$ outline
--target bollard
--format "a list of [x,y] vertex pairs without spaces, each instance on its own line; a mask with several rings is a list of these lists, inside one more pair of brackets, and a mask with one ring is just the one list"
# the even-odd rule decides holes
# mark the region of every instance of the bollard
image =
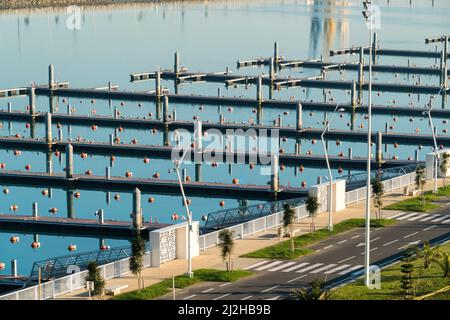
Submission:
[[71,106],[69,105],[67,105],[67,114],[70,115],[71,115]]
[[278,192],[279,188],[279,159],[278,155],[273,154],[271,158],[271,171],[272,169],[271,176],[271,191],[274,192]]
[[263,101],[263,92],[262,81],[262,77],[260,76],[258,76],[257,81],[257,100],[260,105]]
[[10,113],[12,112],[12,103],[10,102],[8,102],[7,106],[9,114]]
[[46,138],[47,144],[51,144],[52,140],[52,118],[51,113],[47,113],[46,116]]
[[29,101],[30,115],[33,116],[35,115],[36,102],[36,98],[35,89],[34,87],[30,87],[28,91],[29,93]]
[[110,166],[106,166],[105,169],[105,176],[107,180],[110,180],[111,178],[111,168]]
[[415,162],[418,163],[419,161],[419,149],[416,149],[415,152]]
[[201,163],[196,163],[195,166],[195,181],[197,182],[201,182],[202,180],[202,170]]
[[275,63],[274,64],[275,68],[277,68],[278,62],[279,61],[278,42],[275,42],[274,45],[274,56],[273,58]]
[[12,259],[11,262],[11,277],[15,278],[18,277],[17,265],[17,261],[16,259]]
[[269,73],[270,81],[273,82],[275,78],[274,62],[274,58],[270,58],[269,69]]
[[301,145],[298,141],[295,145],[295,154],[298,155],[300,154],[301,150]]
[[175,52],[174,57],[174,71],[177,76],[178,76],[179,70],[179,61],[180,61],[179,57],[179,53],[177,52]]
[[99,209],[96,213],[96,214],[98,217],[99,224],[102,225],[104,224],[104,211],[103,209]]
[[38,216],[38,204],[37,202],[33,202],[32,205],[32,216],[35,218],[39,217]]
[[54,66],[51,64],[50,64],[48,69],[49,75],[48,83],[49,87],[49,89],[54,90],[55,85],[54,72]]
[[115,135],[111,134],[109,136],[109,141],[111,146],[114,145],[114,136]]
[[166,126],[169,122],[169,101],[168,96],[165,95],[164,97],[163,108],[163,121]]
[[297,105],[296,123],[296,127],[297,131],[300,131],[302,128],[302,105],[303,104],[299,103]]
[[352,148],[350,148],[352,147],[348,148],[348,158],[351,160],[353,158],[352,153]]
[[118,112],[117,107],[114,107],[114,119],[117,119],[118,117]]
[[356,82],[354,81],[352,81],[351,96],[351,105],[354,110],[357,106],[357,99],[356,86]]
[[175,108],[172,113],[172,121],[176,121],[177,116]]
[[187,170],[188,169],[184,168],[182,170],[182,181],[185,182],[186,182],[187,176]]
[[221,95],[222,97],[221,88],[218,88],[218,96],[220,99]]
[[377,132],[376,147],[376,162],[381,166],[383,156],[382,149],[382,132],[380,131]]
[[59,141],[63,141],[63,133],[62,128],[59,128],[58,131],[58,139]]
[[72,178],[73,176],[73,146],[70,144],[69,143],[66,147],[66,177],[68,178]]
[[141,198],[141,191],[137,188],[135,188],[133,194],[133,206],[132,217],[133,227],[136,231],[142,229],[142,219]]
[[223,125],[224,123],[224,116],[225,115],[221,114],[220,115],[219,121],[220,125]]
[[161,95],[161,72],[159,71],[158,70],[155,74],[155,92],[157,97],[160,97]]

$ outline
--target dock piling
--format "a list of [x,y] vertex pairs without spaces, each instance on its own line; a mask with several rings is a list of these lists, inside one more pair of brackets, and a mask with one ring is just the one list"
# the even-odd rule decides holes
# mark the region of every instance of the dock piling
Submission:
[[270,58],[269,69],[269,76],[272,84],[275,79],[275,73],[274,58]]
[[161,95],[161,72],[159,71],[158,70],[155,74],[155,88],[156,96],[159,98]]
[[302,104],[300,103],[297,104],[296,122],[296,127],[297,131],[300,131],[302,128]]
[[35,87],[31,86],[28,91],[29,95],[29,101],[30,115],[33,116],[35,115],[36,101]]
[[8,112],[11,113],[12,111],[12,103],[10,102],[8,102],[7,107]]
[[69,143],[66,147],[66,177],[68,178],[72,178],[73,176],[73,146],[70,144]]
[[137,188],[135,188],[133,194],[133,206],[132,217],[133,229],[138,230],[142,229],[142,219],[141,198],[141,191]]
[[357,99],[356,86],[356,82],[354,81],[352,82],[351,95],[351,106],[354,110],[357,106]]
[[257,98],[258,104],[261,104],[263,101],[263,94],[262,77],[260,76],[258,76],[257,81]]
[[47,113],[46,116],[46,138],[47,144],[51,145],[52,141],[52,117],[51,113]]
[[18,276],[17,260],[16,259],[12,259],[11,262],[11,277],[15,278],[19,277]]
[[163,105],[163,121],[165,125],[168,125],[169,121],[169,99],[167,95],[164,96]]
[[348,158],[351,160],[353,157],[352,152],[352,148],[350,148],[352,147],[348,148]]
[[32,205],[32,214],[33,218],[37,218],[38,216],[38,204],[37,202],[33,202]]
[[54,67],[51,63],[48,68],[48,83],[49,89],[54,90],[55,88],[55,82],[54,71]]
[[383,155],[382,152],[382,132],[380,131],[377,132],[376,147],[376,161],[380,167],[381,167]]
[[277,193],[279,189],[279,156],[275,154],[273,154],[271,158],[271,188],[272,192]]
[[179,53],[177,52],[175,52],[174,57],[174,71],[176,74],[178,78],[179,68],[180,70],[179,66],[180,60]]

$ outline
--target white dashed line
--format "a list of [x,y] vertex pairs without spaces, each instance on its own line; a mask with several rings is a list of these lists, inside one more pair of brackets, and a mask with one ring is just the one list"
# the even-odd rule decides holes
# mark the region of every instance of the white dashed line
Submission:
[[355,258],[357,256],[353,256],[348,258],[347,258],[338,262],[338,264],[342,263]]
[[231,282],[226,282],[228,283],[221,284],[220,287],[222,287],[227,286],[231,284]]
[[335,264],[331,264],[327,265],[323,267],[322,267],[310,272],[310,273],[315,274],[325,270],[327,270],[337,265]]
[[392,241],[391,241],[387,243],[383,244],[383,246],[387,246],[394,243],[400,241],[397,239]]
[[407,212],[401,212],[397,214],[390,217],[388,218],[390,219],[394,219],[406,213]]
[[310,264],[308,263],[301,263],[297,265],[287,269],[286,269],[281,272],[289,272],[304,266]]
[[437,225],[433,225],[429,227],[423,229],[423,231],[427,231],[433,228],[437,227]]
[[324,274],[330,274],[335,272],[338,271],[342,270],[342,269],[350,267],[350,265],[348,264],[343,264],[345,265],[341,265],[334,268],[325,272]]
[[433,220],[430,221],[433,222],[438,222],[446,219],[447,218],[449,217],[446,215],[443,216],[438,218],[437,218]]
[[229,294],[225,294],[215,298],[212,300],[219,300],[220,299],[231,295],[231,293],[227,293]]
[[196,294],[192,294],[194,295],[191,295],[187,297],[183,298],[183,300],[188,300],[196,296]]
[[275,289],[279,287],[280,287],[280,285],[276,285],[276,286],[271,287],[260,292],[260,293],[264,293],[269,291],[273,289]]
[[281,265],[274,268],[267,270],[270,272],[272,272],[277,271],[282,269],[293,265],[297,263],[295,262],[288,262],[286,263]]
[[202,291],[202,293],[206,293],[211,291],[215,289],[213,288],[212,288]]
[[360,236],[361,235],[356,235],[352,237],[350,238],[353,239],[354,239]]
[[337,244],[341,244],[347,241],[347,239],[345,239],[343,240],[338,242]]
[[297,277],[288,281],[288,283],[290,283],[305,277],[308,275],[303,275],[298,277]]
[[259,262],[244,268],[244,270],[246,270],[254,268],[259,266],[268,262],[266,259],[265,261],[261,261]]
[[242,300],[247,300],[253,297],[254,296],[248,296],[241,299]]
[[320,266],[324,264],[322,263],[317,263],[315,264],[310,266],[303,269],[297,271],[297,273],[302,273],[310,270]]
[[329,245],[325,247],[322,249],[327,249],[332,247],[335,245]]
[[258,271],[261,271],[269,268],[279,264],[283,263],[283,261],[275,261],[271,263],[270,263],[267,265],[265,265],[254,270]]
[[414,232],[412,233],[407,235],[403,237],[405,239],[415,235],[419,233],[418,232]]

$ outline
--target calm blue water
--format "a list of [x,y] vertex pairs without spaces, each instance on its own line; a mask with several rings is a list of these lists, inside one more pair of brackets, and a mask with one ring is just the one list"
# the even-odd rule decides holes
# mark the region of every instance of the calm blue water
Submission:
[[[47,83],[47,64],[55,64],[57,81],[69,80],[72,87],[92,87],[105,86],[109,80],[124,90],[153,90],[154,82],[129,83],[129,73],[173,68],[173,52],[180,52],[182,65],[191,71],[208,72],[223,71],[228,65],[233,73],[244,74],[268,73],[267,67],[236,69],[236,60],[273,55],[273,41],[279,41],[280,54],[290,59],[315,59],[323,56],[326,61],[357,61],[357,55],[329,59],[328,49],[355,46],[367,43],[368,33],[361,15],[361,1],[267,1],[200,3],[183,3],[96,8],[87,8],[82,12],[81,29],[74,31],[66,28],[67,13],[63,10],[12,11],[0,13],[0,41],[4,44],[0,58],[0,88],[27,86],[30,82]],[[436,51],[436,45],[424,45],[424,37],[441,35],[449,30],[450,2],[442,0],[430,1],[377,1],[381,7],[381,29],[377,31],[382,47]],[[99,239],[48,236],[40,235],[41,249],[31,250],[32,235],[20,235],[20,243],[12,245],[9,241],[12,233],[0,233],[0,261],[8,265],[0,274],[9,274],[9,260],[18,259],[20,273],[27,274],[33,261],[66,254],[68,244],[76,244],[78,252],[98,249]],[[58,207],[57,216],[67,216],[66,194],[64,190],[53,189],[51,198],[41,195],[43,189],[3,186],[10,192],[0,194],[0,213],[9,214],[11,204],[19,207],[15,214],[30,215],[32,202],[38,202],[40,215],[50,215],[48,208]],[[105,192],[80,191],[81,197],[74,200],[75,217],[93,219],[95,210],[103,207],[107,219],[128,220],[131,209],[131,194],[120,193],[120,200],[107,204]],[[173,165],[167,160],[153,159],[146,165],[141,158],[117,157],[112,169],[112,176],[123,176],[127,170],[132,170],[135,177],[150,177],[157,171],[162,179],[175,179],[175,175],[167,172]],[[237,176],[241,183],[266,184],[270,177],[260,175],[260,167],[250,170],[248,164],[234,165],[231,175],[226,164],[217,168],[203,164],[203,181],[230,183]],[[180,197],[154,194],[142,197],[145,221],[156,217],[161,222],[170,222],[171,214],[184,212]],[[274,99],[293,99],[349,103],[349,91],[328,90],[326,98],[322,89],[294,88],[275,92]],[[384,130],[386,121],[396,132],[431,132],[425,118],[388,115],[374,115],[373,130]],[[16,157],[12,150],[1,149],[0,161],[7,165],[6,170],[24,170],[25,165],[32,164],[31,171],[41,172],[46,170],[44,153],[24,151]],[[179,93],[216,95],[219,87],[223,95],[252,97],[256,94],[254,86],[227,89],[219,84],[200,83],[179,86]],[[70,98],[64,103],[61,96],[58,100],[58,112],[66,113],[68,104],[79,114],[113,115],[109,102]],[[430,96],[374,92],[374,104],[422,107],[428,102]],[[171,104],[170,109],[176,109],[178,119],[189,120],[196,115],[205,121],[219,121],[218,106],[207,106]],[[305,167],[305,171],[296,175],[292,166],[279,173],[282,185],[300,186],[303,180],[309,185],[314,184],[318,176],[328,175],[324,169]],[[139,144],[163,145],[162,132],[151,133],[151,128],[140,129],[126,129],[118,135],[125,143],[137,138]],[[123,116],[155,118],[156,106],[152,103],[127,102],[122,108],[119,101],[113,101],[111,106],[119,108]],[[87,160],[75,155],[75,173],[91,170],[101,176],[110,162],[109,157],[88,155]],[[98,127],[94,132],[89,126],[71,126],[71,137],[106,142],[115,129]],[[218,198],[191,197],[194,218],[221,209]],[[240,123],[255,120],[254,108],[230,108],[223,106],[221,111],[227,121]],[[30,137],[30,131],[24,122],[2,121],[0,125],[0,136],[19,135]],[[335,155],[352,147],[354,156],[366,156],[365,144],[342,141],[340,145],[330,140],[329,153]],[[293,111],[265,109],[263,123],[270,124],[281,115],[284,125],[294,126],[295,118]],[[374,74],[374,81],[416,84],[420,80],[414,75]],[[396,148],[390,145],[384,157],[413,158],[417,145],[401,145]],[[323,128],[324,113],[315,111],[304,115],[304,126]],[[279,76],[305,77],[318,75],[320,70],[306,69],[281,70]],[[12,102],[13,110],[26,110],[27,98],[0,99],[0,109],[6,110],[8,102]],[[321,143],[302,138],[302,154],[311,149],[312,154],[322,155]],[[351,121],[348,113],[333,119],[332,128],[346,129]],[[355,72],[330,72],[326,78],[348,80],[357,78]],[[408,64],[407,58],[379,57],[378,64]],[[435,67],[439,61],[413,58],[408,62],[412,65]],[[54,172],[63,172],[65,157],[52,156]],[[434,120],[440,134],[447,134],[448,124],[442,118]],[[37,104],[38,111],[49,111],[48,98],[38,97]],[[438,85],[438,77],[420,76],[421,84]],[[355,130],[365,130],[367,123],[363,115],[358,115]],[[294,152],[294,141],[281,142],[285,152]],[[236,208],[240,203],[235,199],[224,199],[226,208]],[[36,124],[36,137],[44,138],[44,124]],[[127,241],[105,240],[111,246],[127,245]],[[332,173],[337,177],[359,172],[346,170],[340,174],[335,168]],[[63,137],[69,139],[68,125],[61,125]],[[194,178],[194,165],[186,163],[188,174]],[[425,145],[420,154],[422,160],[431,147]],[[173,92],[173,82],[163,81],[164,86]],[[151,204],[146,201],[151,196],[156,200]],[[437,100],[436,107],[441,108],[441,101]],[[55,123],[52,131],[56,135],[57,127]],[[269,96],[267,87],[263,95]],[[253,204],[261,201],[248,201]]]

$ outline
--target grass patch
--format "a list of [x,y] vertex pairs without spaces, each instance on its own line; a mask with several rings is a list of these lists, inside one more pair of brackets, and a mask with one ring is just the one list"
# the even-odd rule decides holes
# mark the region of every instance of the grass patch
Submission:
[[[255,258],[278,259],[294,259],[314,252],[314,250],[306,247],[307,246],[322,240],[358,227],[364,227],[365,223],[365,219],[348,219],[333,226],[333,231],[329,231],[326,229],[320,229],[313,234],[311,233],[305,234],[294,238],[295,251],[291,251],[291,239],[287,240],[274,245],[251,252],[244,255],[241,257]],[[387,226],[396,222],[395,220],[387,219],[383,219],[379,220],[371,220],[371,227],[377,228]]]
[[[401,288],[401,279],[402,275],[400,266],[401,262],[381,271],[381,289],[368,289],[363,282],[363,278],[336,289],[330,299],[349,300],[395,300],[404,299],[404,292]],[[413,279],[413,284],[415,288],[415,296],[418,297],[438,290],[446,286],[450,285],[450,278],[444,278],[442,270],[434,263],[427,269],[423,269],[423,260],[419,259],[413,262],[414,270],[412,275]],[[450,291],[448,291],[429,298],[427,299],[450,299]],[[443,251],[450,251],[450,243],[440,246]]]
[[[235,270],[228,272],[223,270],[207,269],[194,270],[194,277],[190,278],[185,275],[180,275],[175,277],[175,287],[180,289],[185,288],[194,284],[206,281],[228,282],[232,282],[244,277],[251,275],[254,272],[243,270]],[[121,294],[112,298],[114,300],[150,300],[164,295],[170,292],[172,287],[172,279],[165,279],[165,280],[147,287],[141,290],[137,290]]]
[[450,186],[438,188],[438,192],[434,195],[431,191],[425,192],[425,203],[422,203],[422,196],[420,196],[400,201],[384,207],[383,209],[390,210],[411,211],[422,212],[426,212],[430,211],[439,207],[439,205],[432,203],[432,202],[437,200],[442,197],[450,196]]

